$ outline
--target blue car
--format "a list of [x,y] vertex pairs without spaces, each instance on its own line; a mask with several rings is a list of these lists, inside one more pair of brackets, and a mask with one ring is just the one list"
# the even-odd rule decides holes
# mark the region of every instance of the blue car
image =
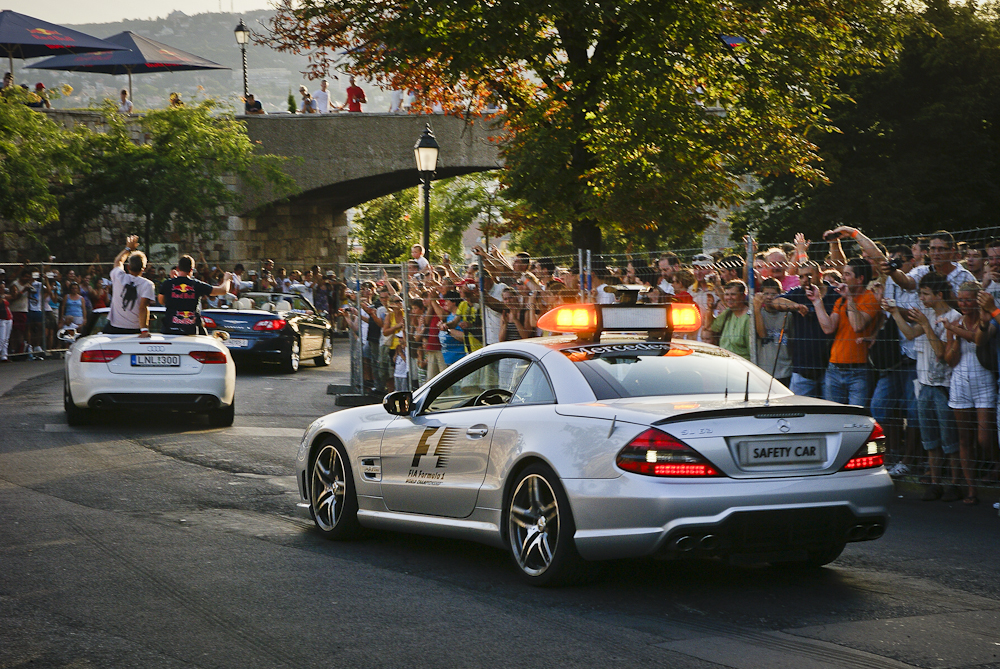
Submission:
[[230,338],[224,342],[237,365],[262,362],[279,364],[284,372],[291,373],[298,371],[301,361],[312,359],[316,366],[328,366],[332,359],[332,324],[309,301],[299,294],[262,293],[244,293],[228,307],[202,310],[202,319],[208,332],[226,331]]

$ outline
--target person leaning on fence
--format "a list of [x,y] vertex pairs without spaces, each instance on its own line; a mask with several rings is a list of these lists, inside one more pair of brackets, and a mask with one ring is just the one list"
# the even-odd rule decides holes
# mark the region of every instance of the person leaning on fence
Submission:
[[754,311],[757,340],[757,365],[770,374],[787,388],[791,383],[791,356],[788,345],[791,332],[791,318],[788,312],[778,312],[773,303],[781,292],[781,285],[776,278],[770,277],[761,282],[761,292],[754,294]]
[[454,291],[448,291],[438,303],[444,314],[441,318],[438,335],[445,364],[450,366],[465,356],[464,340],[465,334],[461,327],[461,319],[456,312],[461,299],[458,293]]
[[10,362],[8,355],[8,345],[11,333],[13,318],[12,314],[9,308],[9,302],[7,298],[7,294],[6,283],[3,279],[3,270],[0,270],[0,362]]
[[[1000,306],[991,294],[984,290],[977,295],[977,302],[980,308],[980,324],[976,331],[976,344],[986,358],[996,361],[1000,358]],[[991,463],[984,475],[987,480],[995,482],[1000,480],[1000,454],[995,447],[992,453],[988,454],[987,460]],[[1000,437],[1000,410],[997,410],[997,423],[998,437]],[[1000,439],[994,441],[995,446],[1000,444]],[[1000,386],[998,386],[998,397],[1000,397]]]
[[920,308],[904,311],[897,306],[890,307],[892,315],[902,335],[915,340],[917,352],[918,408],[921,439],[929,460],[931,484],[925,491],[923,499],[929,501],[940,499],[944,492],[941,484],[943,459],[949,460],[953,477],[953,485],[956,485],[959,468],[954,456],[959,450],[957,427],[953,410],[948,406],[952,368],[945,360],[948,335],[944,322],[960,320],[961,315],[950,306],[951,292],[949,283],[942,275],[932,271],[922,276],[919,286]]
[[405,361],[405,348],[403,344],[403,334],[405,326],[405,317],[403,311],[403,298],[397,294],[387,296],[386,311],[383,323],[382,333],[387,354],[387,371],[391,371],[392,378],[386,377],[384,391],[389,392],[406,389],[406,376],[404,367],[403,385],[395,386],[400,376],[397,372],[397,359],[401,354]]
[[994,373],[982,365],[977,356],[975,338],[979,328],[981,310],[977,299],[982,286],[977,282],[967,282],[961,286],[957,296],[962,319],[943,323],[950,335],[945,356],[953,363],[948,405],[954,410],[959,439],[959,457],[966,487],[964,495],[956,489],[950,489],[942,499],[950,502],[962,498],[965,504],[972,505],[979,503],[974,482],[978,477],[976,461],[984,462],[994,451],[997,391]]
[[877,328],[880,311],[876,297],[866,288],[872,276],[871,265],[862,258],[851,258],[843,269],[843,282],[836,287],[836,291],[840,296],[831,312],[827,312],[818,288],[812,288],[807,294],[815,309],[818,320],[824,332],[834,336],[830,360],[824,380],[824,399],[847,404],[867,406],[870,395],[870,388],[867,338],[872,336]]
[[739,279],[726,284],[724,288],[724,300],[726,308],[721,312],[717,318],[710,312],[703,328],[705,335],[713,340],[717,339],[719,346],[749,360],[750,356],[750,334],[751,320],[746,299],[747,285]]
[[[888,317],[876,338],[870,356],[879,373],[871,404],[872,415],[885,430],[890,452],[897,460],[890,470],[893,475],[909,474],[909,466],[917,456],[919,428],[915,390],[917,355],[915,342],[900,334],[891,313],[891,304],[906,312],[910,309],[918,309],[920,305],[917,290],[905,290],[897,284],[887,269],[898,268],[904,273],[911,271],[913,259],[911,247],[902,243],[891,250],[888,264],[880,263],[876,266],[884,282],[882,308]],[[905,432],[901,419],[905,416]]]

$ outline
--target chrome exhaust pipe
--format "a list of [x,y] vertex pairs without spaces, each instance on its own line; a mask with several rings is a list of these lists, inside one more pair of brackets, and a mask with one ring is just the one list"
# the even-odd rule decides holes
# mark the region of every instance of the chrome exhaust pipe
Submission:
[[719,547],[720,541],[718,536],[710,534],[701,538],[699,542],[699,549],[703,551],[708,551],[710,552],[715,550]]
[[858,525],[851,527],[847,534],[848,541],[858,541],[862,540],[866,536],[867,528],[863,525]]
[[880,537],[884,534],[885,528],[884,524],[878,523],[874,523],[867,529],[866,536],[867,539],[876,539]]
[[681,552],[687,552],[692,550],[695,546],[695,540],[690,536],[682,536],[674,541],[674,548]]

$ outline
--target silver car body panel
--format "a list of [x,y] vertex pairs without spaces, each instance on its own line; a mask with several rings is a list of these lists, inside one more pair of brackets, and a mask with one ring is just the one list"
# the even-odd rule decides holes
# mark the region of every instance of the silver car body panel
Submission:
[[[345,409],[319,418],[305,432],[296,458],[302,504],[308,504],[308,466],[315,445],[333,437],[346,449],[358,495],[359,521],[363,526],[468,539],[503,547],[502,514],[513,473],[527,461],[543,461],[557,474],[568,496],[576,527],[576,548],[586,559],[608,559],[662,553],[682,529],[726,526],[754,513],[813,512],[847,513],[849,519],[869,519],[884,529],[893,485],[884,468],[846,472],[839,469],[865,444],[875,424],[866,410],[798,396],[776,383],[771,397],[761,393],[598,399],[576,365],[557,349],[573,344],[572,336],[499,343],[476,352],[414,392],[415,413],[421,407],[430,386],[487,354],[508,354],[528,357],[544,367],[557,401],[553,403],[479,407],[400,417],[389,415],[381,405]],[[651,477],[626,472],[616,466],[615,457],[626,444],[653,425],[697,450],[723,473],[722,477],[696,480]],[[820,448],[821,460],[805,464],[741,464],[741,455],[757,441],[772,447],[799,440]],[[420,463],[445,453],[450,459],[445,479],[452,487],[411,475],[418,449]],[[465,432],[477,426],[487,428],[487,436],[471,440]],[[693,348],[708,346],[684,341]]]

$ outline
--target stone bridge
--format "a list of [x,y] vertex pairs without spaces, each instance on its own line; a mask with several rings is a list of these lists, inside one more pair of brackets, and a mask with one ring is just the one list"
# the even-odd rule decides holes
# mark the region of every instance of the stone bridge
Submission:
[[419,185],[419,175],[414,164],[413,145],[429,123],[441,147],[435,179],[440,179],[496,169],[501,166],[496,144],[490,139],[491,131],[483,120],[468,124],[461,119],[440,114],[424,115],[402,115],[355,113],[321,115],[275,115],[239,117],[247,123],[249,135],[261,152],[290,158],[284,168],[302,190],[287,201],[275,202],[268,192],[247,193],[249,206],[258,211],[253,216],[245,213],[231,220],[226,260],[255,262],[267,256],[282,264],[331,266],[346,263],[348,247],[347,209],[381,196]]
[[[348,234],[346,210],[378,197],[420,184],[412,147],[429,123],[440,146],[437,179],[496,169],[501,166],[496,144],[490,141],[491,131],[484,120],[469,124],[460,119],[442,114],[398,115],[367,113],[343,113],[325,115],[282,114],[238,117],[247,123],[249,137],[259,146],[260,151],[290,158],[284,168],[301,189],[295,196],[278,202],[267,192],[246,192],[249,210],[230,217],[228,226],[214,242],[196,238],[171,240],[168,246],[186,253],[202,250],[208,259],[229,268],[238,261],[255,268],[262,258],[272,258],[281,265],[300,267],[314,264],[337,269],[347,260]],[[84,245],[60,252],[60,258],[75,254],[74,261],[114,255],[124,235],[136,230],[136,221],[115,212],[87,224]],[[44,110],[53,120],[67,127],[83,125],[95,130],[104,130],[101,114],[83,110]],[[0,257],[16,258],[29,252],[29,240],[5,231],[4,222],[0,220]],[[145,141],[137,123],[129,124],[134,142]],[[233,187],[246,188],[235,181]]]

